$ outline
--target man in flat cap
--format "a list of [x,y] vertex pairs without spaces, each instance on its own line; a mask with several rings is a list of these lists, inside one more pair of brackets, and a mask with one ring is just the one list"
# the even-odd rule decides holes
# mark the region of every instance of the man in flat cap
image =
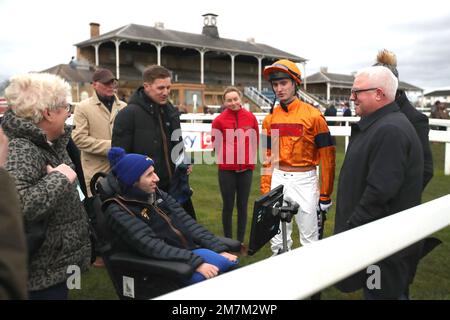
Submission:
[[[115,93],[118,81],[111,71],[107,69],[101,68],[95,71],[92,78],[92,85],[94,89],[94,94],[89,98],[81,102],[75,109],[72,136],[75,143],[81,152],[81,161],[88,193],[88,196],[92,196],[89,187],[90,181],[94,174],[101,171],[106,173],[110,171],[110,167],[107,154],[111,146],[112,130],[114,121],[117,113],[127,105],[117,97]],[[94,264],[96,266],[102,266],[102,261],[98,258]]]
[[[117,86],[117,80],[111,71],[107,69],[100,68],[95,71],[92,78],[92,85],[94,89],[94,93],[90,98],[83,101],[75,108],[74,115],[74,126],[72,136],[75,143],[81,152],[81,160],[85,178],[86,185],[89,190],[89,183],[93,175],[100,171],[105,172],[109,172],[110,168],[107,156],[108,151],[111,147],[112,128],[115,117],[120,110],[127,105],[115,96],[115,90]],[[90,197],[90,190],[87,191]]]

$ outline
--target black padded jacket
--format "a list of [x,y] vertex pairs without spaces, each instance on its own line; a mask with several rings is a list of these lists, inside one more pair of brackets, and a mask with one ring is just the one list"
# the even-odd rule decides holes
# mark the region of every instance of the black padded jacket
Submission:
[[175,169],[175,161],[178,156],[183,153],[184,149],[181,133],[179,111],[170,103],[160,105],[151,100],[144,91],[143,87],[139,87],[129,100],[129,104],[118,113],[114,123],[111,143],[113,147],[121,147],[128,153],[135,153],[147,155],[153,159],[155,163],[155,170],[160,178],[159,187],[163,190],[167,192],[169,188],[170,181]]
[[229,250],[227,246],[205,228],[192,219],[174,199],[164,192],[160,191],[156,192],[156,199],[153,205],[147,200],[148,196],[133,189],[134,191],[117,197],[121,203],[114,200],[106,201],[104,205],[107,223],[116,237],[112,247],[134,251],[140,254],[157,259],[184,262],[189,264],[195,269],[205,261],[191,251],[197,248],[206,248],[219,253]]

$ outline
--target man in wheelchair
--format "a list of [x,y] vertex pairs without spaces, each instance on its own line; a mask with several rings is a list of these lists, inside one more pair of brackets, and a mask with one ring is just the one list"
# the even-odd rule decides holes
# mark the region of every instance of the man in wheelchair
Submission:
[[[187,264],[189,271],[179,278],[180,287],[214,277],[236,266],[238,262],[236,256],[227,252],[231,248],[190,217],[176,201],[157,187],[159,179],[154,169],[154,163],[152,159],[143,155],[135,154],[126,154],[122,148],[113,147],[107,155],[111,165],[112,172],[97,182],[96,191],[102,201],[102,215],[111,234],[110,238],[111,246],[116,252],[133,252],[146,257],[164,261]],[[122,285],[126,297],[126,282],[124,277]],[[164,289],[158,289],[156,295],[164,293]],[[107,259],[108,264],[114,264],[114,259]],[[150,297],[156,294],[146,294],[145,297]],[[127,297],[135,297],[134,292]],[[148,281],[148,276],[143,278]],[[111,272],[107,264],[108,272]]]

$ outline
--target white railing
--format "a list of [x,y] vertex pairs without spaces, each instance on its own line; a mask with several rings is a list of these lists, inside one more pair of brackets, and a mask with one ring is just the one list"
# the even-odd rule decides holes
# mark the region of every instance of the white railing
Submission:
[[173,292],[159,297],[156,299],[171,300],[273,300],[304,299],[321,290],[330,286],[354,273],[359,271],[424,238],[450,225],[450,194],[440,198],[362,226],[271,258],[260,261],[214,278]]
[[180,115],[180,119],[182,122],[182,123],[186,122],[197,123],[201,123],[206,120],[210,120],[211,121],[215,119],[219,114],[219,113],[210,114],[196,113],[188,113],[186,114],[182,114]]
[[[244,95],[258,105],[261,109],[266,111],[270,110],[273,103],[271,100],[255,88],[253,87],[244,87]],[[323,105],[323,102],[319,98],[312,94],[306,92],[301,89],[297,91],[298,96],[302,98],[305,101],[311,104],[316,104]]]
[[317,104],[321,105],[322,107],[324,104],[324,102],[322,101],[316,96],[301,89],[297,91],[297,95],[303,99],[308,103],[312,105]]
[[270,110],[272,103],[273,102],[255,88],[253,87],[245,87],[244,90],[244,95],[251,100],[256,104],[263,110]]
[[[212,150],[208,141],[210,140],[211,124],[209,123],[199,123],[205,120],[212,121],[218,114],[208,115],[210,114],[184,114],[180,116],[182,121],[191,121],[189,122],[182,122],[181,125],[185,142],[192,141],[191,145],[185,144],[187,152],[196,151],[210,151]],[[429,119],[430,126],[439,126],[446,127],[447,131],[439,130],[430,130],[429,135],[430,142],[436,142],[445,143],[444,170],[445,175],[450,175],[450,120]],[[329,126],[330,132],[332,136],[345,136],[345,151],[347,148],[351,131],[350,124],[359,121],[360,117],[348,117],[338,116],[336,117],[326,117],[326,120],[343,124],[342,126]],[[255,113],[255,117],[257,118],[261,131],[261,124],[266,114],[262,113]]]

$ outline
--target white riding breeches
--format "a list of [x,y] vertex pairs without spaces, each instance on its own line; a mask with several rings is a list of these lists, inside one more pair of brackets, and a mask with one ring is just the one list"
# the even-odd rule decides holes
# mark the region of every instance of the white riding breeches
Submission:
[[[295,217],[299,231],[301,244],[305,245],[319,240],[319,235],[317,213],[317,206],[319,199],[319,195],[318,180],[316,170],[304,172],[292,172],[282,171],[278,169],[274,169],[271,182],[271,189],[283,184],[284,199],[293,200],[299,205],[299,209]],[[280,224],[280,231],[271,240],[271,250],[276,255],[283,247],[281,229],[281,221]],[[292,222],[286,223],[287,239],[287,245],[289,251],[293,242],[291,237],[292,231]]]

